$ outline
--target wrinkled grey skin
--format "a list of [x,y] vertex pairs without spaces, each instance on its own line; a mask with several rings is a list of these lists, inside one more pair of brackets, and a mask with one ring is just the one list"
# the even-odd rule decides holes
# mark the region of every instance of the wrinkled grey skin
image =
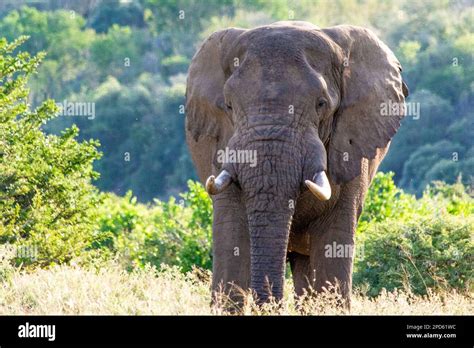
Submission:
[[[214,211],[213,236],[213,290],[226,290],[236,300],[239,296],[237,288],[252,289],[262,303],[271,296],[282,299],[286,260],[290,262],[297,295],[310,286],[318,291],[330,284],[338,283],[346,305],[350,304],[350,296],[353,255],[347,254],[342,257],[327,257],[326,250],[331,245],[354,246],[354,233],[365,195],[403,115],[381,116],[381,103],[403,103],[408,92],[400,74],[401,66],[391,51],[367,29],[343,25],[322,30],[306,22],[280,22],[250,30],[232,28],[214,33],[206,40],[194,57],[190,67],[187,84],[186,125],[187,142],[200,179],[204,184],[210,175],[219,175],[224,169],[232,176],[231,184],[220,192],[212,196]],[[226,148],[240,150],[256,150],[258,163],[253,167],[248,163],[219,163],[216,152]],[[322,170],[328,175],[332,193],[330,200],[321,201],[308,190],[304,183]]]

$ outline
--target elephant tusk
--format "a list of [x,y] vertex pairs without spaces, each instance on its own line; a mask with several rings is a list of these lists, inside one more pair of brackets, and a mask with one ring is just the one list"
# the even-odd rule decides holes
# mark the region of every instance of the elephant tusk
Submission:
[[325,172],[323,171],[314,174],[313,181],[309,180],[305,180],[305,183],[309,190],[319,199],[323,201],[328,201],[331,197],[331,188],[327,177]]
[[205,187],[209,195],[214,195],[218,194],[222,192],[229,186],[232,181],[232,176],[225,170],[223,170],[217,177],[217,178],[213,175],[212,175],[207,179]]

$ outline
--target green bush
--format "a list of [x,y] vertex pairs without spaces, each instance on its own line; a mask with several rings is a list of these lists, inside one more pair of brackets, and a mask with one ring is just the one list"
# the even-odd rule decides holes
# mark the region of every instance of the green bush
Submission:
[[400,219],[404,219],[411,213],[413,208],[416,204],[416,199],[414,195],[407,194],[396,186],[393,179],[395,173],[391,172],[386,173],[378,172],[375,176],[366,197],[364,208],[359,220],[359,225],[365,226],[365,223],[372,222],[379,222],[389,218]]
[[444,207],[449,214],[456,215],[463,215],[465,216],[474,215],[474,201],[468,192],[468,190],[462,183],[461,178],[458,178],[458,180],[455,184],[449,185],[439,181],[434,181],[431,186],[428,187],[424,194],[424,200],[428,197],[438,206]]
[[375,296],[384,288],[389,289],[408,287],[415,293],[426,294],[427,289],[452,288],[467,290],[471,285],[474,245],[472,241],[472,232],[474,228],[474,200],[469,195],[466,188],[459,179],[457,183],[450,185],[440,182],[435,182],[424,191],[422,198],[417,200],[413,195],[406,194],[394,185],[392,173],[377,173],[373,183],[368,192],[356,236],[359,253],[355,261],[354,285],[361,287],[368,286],[368,294]]
[[98,203],[98,193],[90,181],[98,175],[92,170],[92,162],[100,156],[95,147],[99,144],[93,141],[77,142],[78,129],[74,127],[64,130],[60,136],[45,135],[40,128],[46,121],[54,117],[57,109],[53,101],[49,100],[31,112],[27,100],[29,91],[26,87],[28,78],[36,69],[43,54],[31,58],[27,52],[12,53],[28,38],[22,37],[10,44],[4,39],[0,39],[0,229],[0,243],[14,244],[23,253],[17,253],[15,260],[17,264],[46,266],[51,264],[67,262],[79,254],[91,242],[95,208]]
[[372,296],[378,295],[383,288],[390,290],[397,288],[408,288],[416,294],[426,294],[428,288],[434,290],[455,288],[461,291],[471,291],[473,274],[472,268],[474,252],[474,245],[472,241],[472,232],[474,228],[474,218],[445,214],[440,216],[419,217],[411,221],[401,222],[394,220],[389,220],[369,226],[365,232],[357,236],[359,246],[363,245],[363,256],[356,258],[354,278],[354,285],[362,287],[368,284],[368,294]]
[[173,196],[166,202],[155,200],[153,204],[145,205],[137,202],[130,192],[122,198],[109,193],[99,211],[98,229],[93,247],[97,249],[104,249],[112,254],[117,254],[130,269],[136,266],[143,267],[148,263],[158,266],[163,263],[178,266],[184,271],[190,271],[194,265],[204,268],[210,269],[212,265],[211,256],[211,220],[212,212],[210,199],[201,184],[188,181],[189,191],[181,195],[179,202]]
[[474,201],[468,193],[468,188],[464,186],[460,177],[456,183],[451,185],[438,181],[434,181],[431,185],[427,187],[420,199],[416,199],[414,195],[406,193],[395,185],[393,172],[384,173],[379,171],[375,176],[366,196],[363,210],[359,220],[359,232],[363,232],[369,224],[380,222],[390,219],[401,221],[408,221],[415,216],[434,216],[438,213],[448,213],[452,215],[463,215],[467,216],[474,213]]

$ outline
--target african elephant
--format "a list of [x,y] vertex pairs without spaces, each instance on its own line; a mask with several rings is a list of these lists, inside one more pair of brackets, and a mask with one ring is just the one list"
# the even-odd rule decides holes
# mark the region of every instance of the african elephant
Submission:
[[[213,231],[213,290],[224,289],[237,299],[235,286],[253,290],[259,303],[267,302],[270,296],[282,299],[286,262],[290,262],[296,294],[301,294],[309,285],[318,292],[328,284],[337,282],[345,304],[350,305],[353,252],[327,255],[328,248],[343,246],[345,250],[353,250],[355,230],[367,190],[400,124],[408,91],[401,77],[401,65],[389,48],[370,31],[360,27],[344,25],[321,29],[307,22],[279,22],[249,30],[232,28],[212,33],[192,59],[188,74],[186,94],[186,139],[199,177],[212,197],[214,210]],[[387,104],[402,106],[388,116],[380,110]],[[253,154],[256,160],[248,160]]]

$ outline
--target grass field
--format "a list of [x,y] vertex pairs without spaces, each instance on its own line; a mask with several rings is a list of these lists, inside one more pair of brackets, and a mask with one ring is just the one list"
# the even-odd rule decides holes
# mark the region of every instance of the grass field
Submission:
[[[152,268],[148,268],[127,273],[119,265],[111,264],[98,270],[82,268],[78,266],[59,266],[46,270],[38,270],[30,273],[13,270],[0,274],[0,315],[19,314],[81,314],[180,315],[199,315],[224,314],[221,308],[210,306],[209,282],[210,274],[202,271],[196,271],[185,274],[180,273],[176,268],[165,267],[159,272]],[[384,293],[372,299],[357,293],[353,295],[351,314],[358,315],[389,315],[393,314],[408,315],[451,314],[457,315],[474,313],[474,302],[472,296],[454,293],[431,294],[423,297],[414,295],[406,291],[397,291],[390,293]],[[244,314],[278,314],[293,315],[302,314],[329,315],[347,314],[331,305],[337,301],[337,297],[331,293],[322,294],[318,298],[304,301],[301,312],[296,310],[297,301],[291,294],[291,282],[288,281],[284,305],[279,307],[271,304],[263,308],[257,308],[249,298],[244,309]]]

